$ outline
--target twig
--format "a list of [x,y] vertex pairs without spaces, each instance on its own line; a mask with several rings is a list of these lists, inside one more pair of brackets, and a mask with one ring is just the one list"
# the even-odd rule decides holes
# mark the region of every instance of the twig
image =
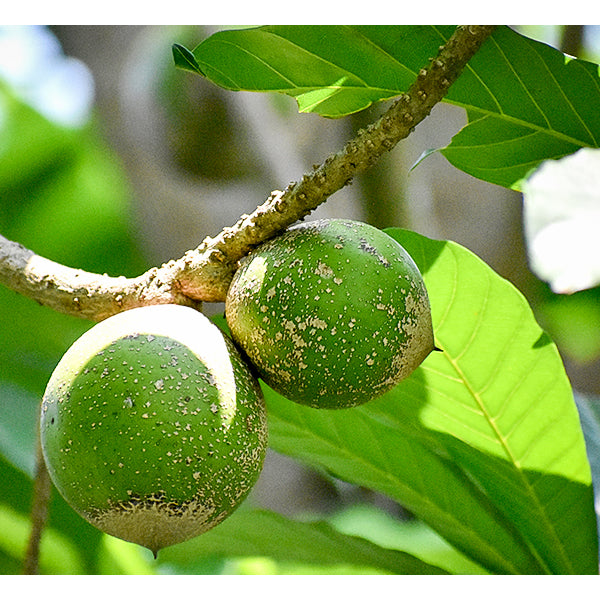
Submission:
[[36,469],[34,481],[33,495],[31,513],[32,526],[23,564],[23,574],[27,575],[38,574],[41,537],[47,519],[48,507],[51,491],[51,484],[42,453],[38,436],[36,456]]
[[493,26],[460,26],[427,67],[421,69],[412,87],[396,101],[378,121],[362,131],[339,152],[328,157],[323,164],[297,182],[292,183],[282,192],[276,191],[251,215],[243,215],[235,225],[225,229],[216,238],[206,238],[198,248],[189,251],[179,259],[148,271],[137,278],[111,277],[69,268],[43,258],[15,243],[0,237],[0,283],[59,311],[93,320],[101,320],[120,311],[142,305],[165,303],[197,305],[202,301],[214,302],[223,301],[239,260],[260,243],[276,235],[291,224],[307,215],[334,193],[349,183],[353,178],[373,165],[383,153],[390,150],[401,140],[406,138],[444,96],[470,59],[493,31]]

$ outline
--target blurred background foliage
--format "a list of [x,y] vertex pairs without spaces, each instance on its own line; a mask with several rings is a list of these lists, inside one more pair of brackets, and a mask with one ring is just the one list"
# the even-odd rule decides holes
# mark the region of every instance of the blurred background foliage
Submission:
[[[0,27],[0,233],[55,261],[97,272],[132,276],[181,254],[260,205],[273,189],[282,189],[335,150],[382,111],[381,105],[339,121],[298,113],[292,99],[270,95],[226,92],[172,66],[171,45],[175,42],[192,47],[218,28],[149,26],[64,26],[60,27]],[[343,217],[360,219],[381,227],[402,226],[434,238],[455,240],[473,251],[526,294],[540,322],[558,344],[574,388],[592,397],[600,392],[600,304],[598,288],[568,296],[557,296],[531,274],[523,244],[520,194],[475,179],[453,168],[437,153],[408,173],[423,151],[444,146],[466,121],[463,109],[439,104],[416,132],[372,169],[317,210],[312,217]],[[37,407],[51,372],[68,346],[92,324],[51,311],[0,286],[0,573],[18,573],[28,534]],[[248,503],[291,515],[325,515],[336,528],[373,539],[392,548],[424,545],[469,572],[469,567],[443,540],[389,500],[306,469],[270,451],[263,474]],[[98,533],[53,493],[49,524],[42,546],[42,573],[253,573],[356,572],[349,565],[337,568],[277,563],[269,559],[229,559],[200,552],[170,551],[155,562],[145,550]],[[587,60],[600,61],[600,28],[591,26],[519,27],[525,33]],[[222,305],[206,305],[208,314],[222,313]]]

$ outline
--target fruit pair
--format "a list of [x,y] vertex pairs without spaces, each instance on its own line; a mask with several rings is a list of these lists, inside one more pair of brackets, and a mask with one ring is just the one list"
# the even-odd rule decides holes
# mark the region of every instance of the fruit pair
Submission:
[[51,377],[42,403],[41,438],[45,460],[54,483],[72,507],[101,530],[157,551],[200,534],[226,518],[243,500],[260,475],[267,444],[266,410],[260,388],[247,362],[270,387],[291,400],[317,408],[345,408],[361,404],[384,393],[415,369],[434,347],[428,297],[419,271],[403,248],[383,232],[360,222],[333,220],[298,225],[244,257],[229,289],[225,313],[233,338],[242,352],[203,315],[189,308],[171,305],[139,308],[115,315],[86,332],[65,354]]

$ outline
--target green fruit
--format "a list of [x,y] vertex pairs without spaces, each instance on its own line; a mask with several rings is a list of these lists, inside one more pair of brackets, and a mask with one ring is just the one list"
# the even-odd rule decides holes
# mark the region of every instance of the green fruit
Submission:
[[286,398],[316,408],[343,408],[362,404],[388,391],[413,371],[434,348],[434,342],[429,301],[423,280],[414,262],[402,246],[382,231],[363,223],[346,220],[322,220],[299,224],[260,246],[242,260],[229,289],[226,302],[226,318],[234,339],[267,384]]
[[70,347],[53,372],[43,399],[41,417],[41,442],[46,465],[56,487],[74,509],[102,531],[149,548],[156,555],[159,549],[201,534],[226,518],[243,500],[259,476],[266,451],[267,435],[266,413],[260,388],[230,340],[202,314],[188,307],[167,305],[138,308],[115,315],[91,328]]

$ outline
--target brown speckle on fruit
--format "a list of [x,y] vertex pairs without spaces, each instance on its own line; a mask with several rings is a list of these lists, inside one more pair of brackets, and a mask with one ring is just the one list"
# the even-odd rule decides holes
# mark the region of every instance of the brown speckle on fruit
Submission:
[[259,247],[241,261],[228,292],[226,303],[226,318],[234,339],[243,350],[265,382],[283,396],[300,403],[319,408],[344,408],[364,403],[384,393],[410,374],[434,348],[433,334],[428,296],[420,273],[411,258],[397,242],[383,232],[363,223],[332,219],[299,224]]
[[74,509],[104,532],[146,546],[156,554],[160,548],[189,539],[217,525],[236,508],[257,480],[266,451],[267,429],[265,408],[260,389],[235,347],[205,316],[189,308],[171,305],[135,309],[112,317],[92,328],[69,349],[52,375],[43,398],[41,416],[41,438],[45,460],[56,487]]

